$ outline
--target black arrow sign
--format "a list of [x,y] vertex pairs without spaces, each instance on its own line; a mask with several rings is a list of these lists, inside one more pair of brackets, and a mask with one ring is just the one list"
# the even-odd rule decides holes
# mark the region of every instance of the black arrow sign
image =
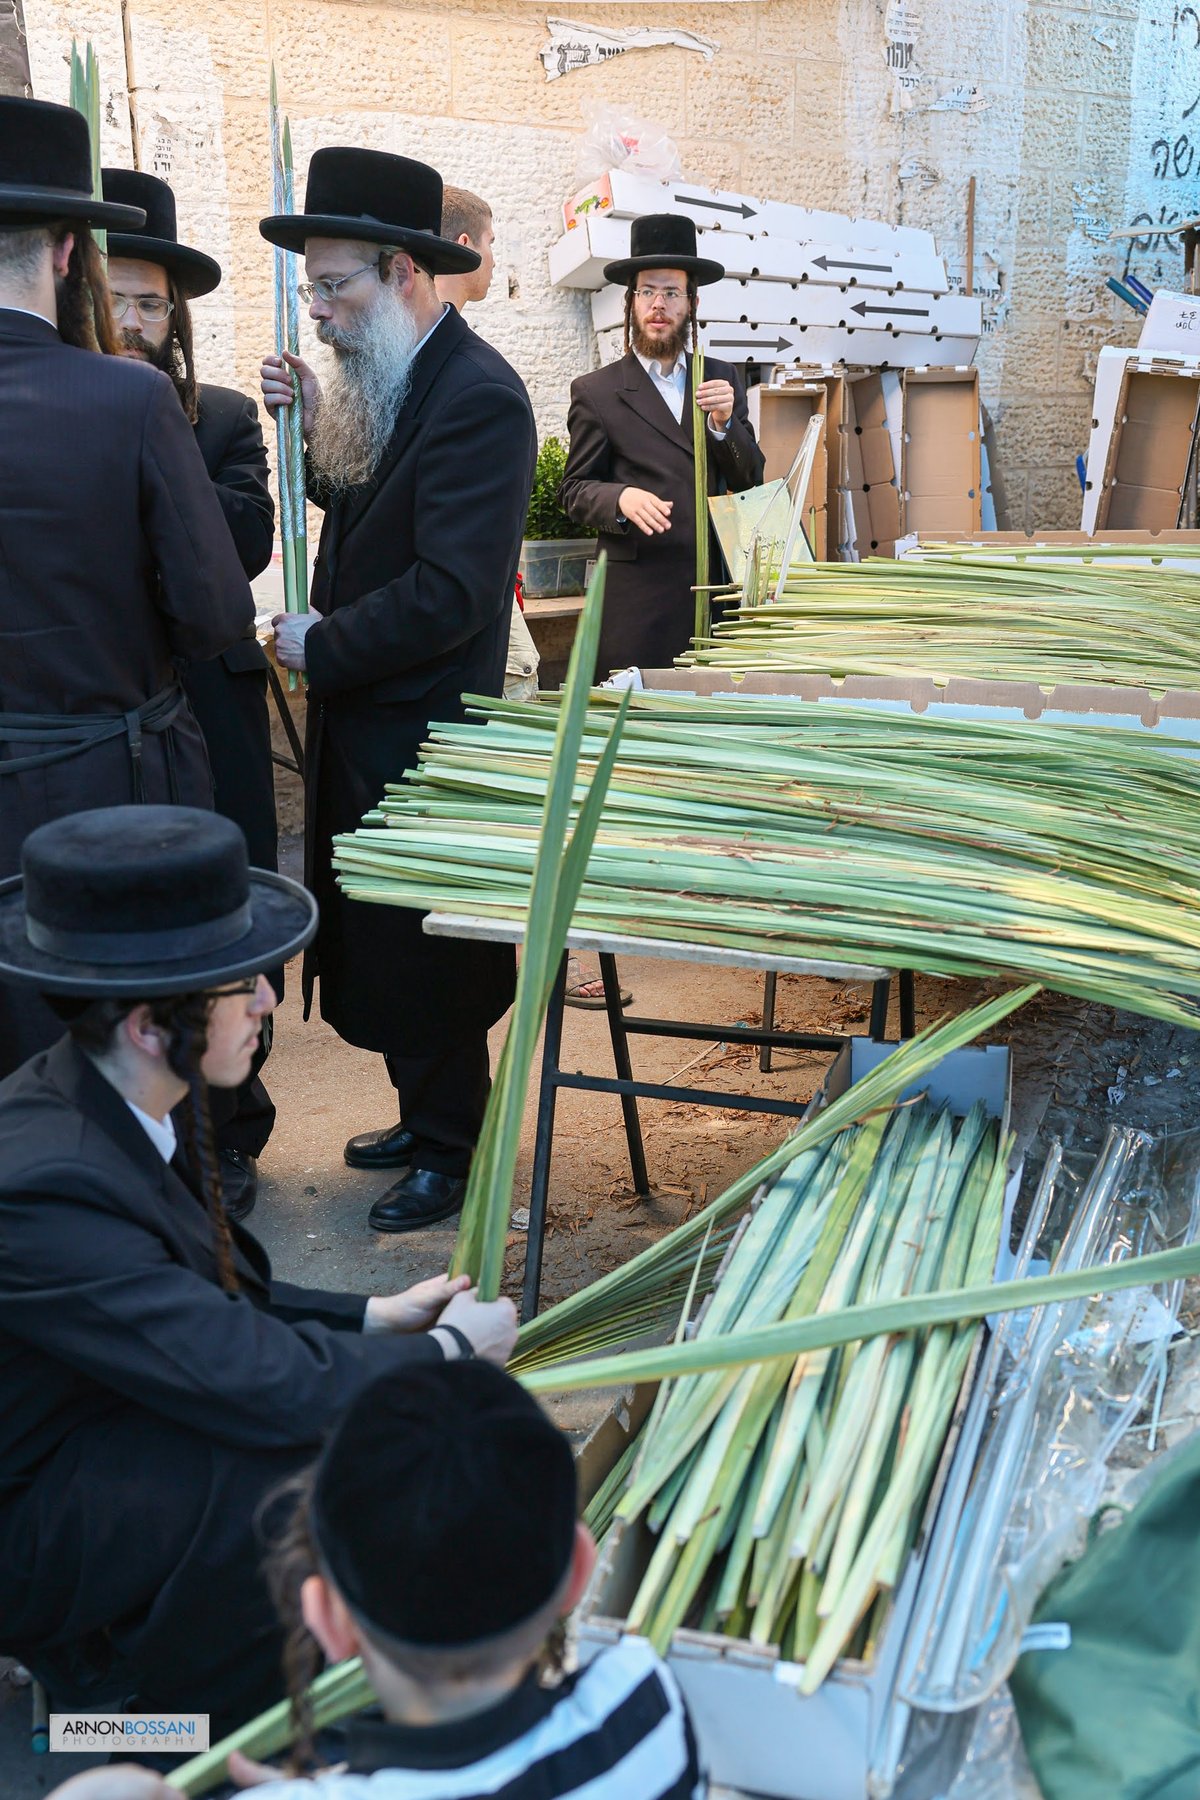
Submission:
[[830,268],[841,269],[852,269],[891,274],[892,270],[892,264],[877,265],[850,261],[838,261],[821,256],[813,258],[814,265],[827,272]]
[[898,307],[889,305],[879,306],[868,305],[864,300],[854,305],[851,309],[864,318],[868,313],[877,313],[891,315],[915,316],[928,318],[930,315],[928,309]]
[[779,351],[789,348],[792,340],[779,338],[773,342],[757,338],[749,343],[744,340],[709,340],[708,348],[727,348],[751,350],[768,349]]
[[745,219],[757,216],[757,209],[744,202],[737,204],[724,203],[676,194],[674,198],[678,204],[694,207],[701,207],[711,210],[720,210],[738,214]]

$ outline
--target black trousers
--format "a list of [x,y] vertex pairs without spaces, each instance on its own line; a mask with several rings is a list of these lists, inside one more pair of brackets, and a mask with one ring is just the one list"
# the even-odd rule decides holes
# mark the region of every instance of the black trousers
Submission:
[[387,1071],[399,1097],[401,1121],[417,1140],[412,1166],[460,1178],[467,1174],[486,1108],[490,1085],[487,1033],[481,1030],[462,1036],[445,1049],[424,1057],[385,1055]]

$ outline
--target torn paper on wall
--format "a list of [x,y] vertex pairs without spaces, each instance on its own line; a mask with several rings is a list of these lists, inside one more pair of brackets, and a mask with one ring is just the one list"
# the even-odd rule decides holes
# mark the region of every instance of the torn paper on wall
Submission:
[[884,22],[887,66],[892,76],[892,113],[908,110],[913,105],[913,96],[925,77],[917,63],[916,47],[921,21],[920,9],[912,0],[888,0]]
[[685,30],[639,27],[617,30],[560,19],[548,18],[549,40],[539,53],[548,80],[556,79],[575,70],[606,62],[633,49],[671,45],[701,54],[706,61],[711,61],[718,48],[717,43]]
[[993,97],[985,96],[977,86],[965,83],[955,85],[926,106],[923,110],[932,111],[956,111],[963,114],[973,114],[991,107],[995,102]]

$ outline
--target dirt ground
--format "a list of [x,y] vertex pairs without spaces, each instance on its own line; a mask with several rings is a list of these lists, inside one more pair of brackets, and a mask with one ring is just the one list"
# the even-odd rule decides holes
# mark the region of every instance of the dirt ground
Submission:
[[[780,1138],[790,1121],[748,1113],[737,1101],[744,1092],[804,1101],[814,1092],[831,1058],[828,1052],[776,1052],[771,1074],[759,1072],[756,1050],[671,1039],[633,1039],[634,1072],[648,1079],[717,1088],[730,1093],[729,1105],[702,1109],[652,1101],[640,1105],[653,1194],[643,1202],[633,1194],[617,1098],[565,1091],[559,1095],[543,1287],[543,1303],[556,1300],[627,1259],[716,1194]],[[266,1080],[279,1109],[278,1125],[261,1163],[261,1196],[251,1222],[283,1279],[382,1294],[444,1268],[454,1243],[454,1220],[397,1239],[368,1232],[365,1215],[388,1179],[347,1168],[341,1156],[349,1135],[394,1122],[396,1106],[380,1058],[345,1045],[318,1019],[302,1022],[298,967],[291,967]],[[1013,1123],[1027,1152],[1026,1183],[1031,1181],[1052,1134],[1076,1149],[1097,1147],[1113,1119],[1161,1132],[1192,1126],[1200,1116],[1200,1042],[1196,1035],[1044,993],[998,1033],[1013,1049]],[[761,1018],[762,977],[748,973],[630,957],[619,968],[639,1014],[735,1023]],[[8,1800],[32,1800],[87,1764],[81,1756],[32,1757],[28,1750],[28,1694],[0,1682],[0,1793]],[[782,1029],[866,1034],[870,988],[789,975],[780,980],[775,1018]],[[604,1074],[613,1072],[605,1014],[567,1010],[562,1066]],[[916,980],[918,1023],[961,1009],[999,985]],[[527,1206],[537,1089],[527,1103],[514,1209]],[[597,1415],[598,1403],[585,1397],[561,1408],[563,1426],[579,1432]],[[519,1292],[526,1234],[511,1231],[507,1264],[509,1291]],[[295,866],[296,844],[289,842],[284,866]],[[1179,1411],[1169,1396],[1164,1415]],[[1191,1383],[1200,1407],[1200,1378]]]

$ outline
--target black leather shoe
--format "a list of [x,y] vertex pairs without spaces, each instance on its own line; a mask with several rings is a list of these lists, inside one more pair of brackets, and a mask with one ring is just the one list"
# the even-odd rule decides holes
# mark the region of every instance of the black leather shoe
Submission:
[[415,1168],[386,1191],[372,1207],[368,1216],[368,1227],[379,1232],[400,1233],[419,1229],[457,1213],[461,1208],[466,1189],[466,1180],[426,1169]]
[[412,1134],[400,1123],[392,1127],[352,1137],[344,1147],[344,1160],[349,1166],[376,1170],[407,1166],[411,1163],[415,1141]]
[[229,1219],[240,1222],[248,1216],[256,1204],[258,1177],[256,1158],[232,1148],[225,1148],[218,1151],[224,1209]]

